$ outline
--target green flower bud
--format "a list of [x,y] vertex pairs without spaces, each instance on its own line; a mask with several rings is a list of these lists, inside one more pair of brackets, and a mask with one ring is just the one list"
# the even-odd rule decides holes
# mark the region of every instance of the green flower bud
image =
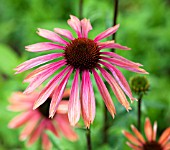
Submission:
[[150,85],[148,79],[144,76],[133,76],[135,77],[131,77],[130,80],[130,84],[131,90],[137,94],[146,94],[147,90],[148,92],[149,90]]

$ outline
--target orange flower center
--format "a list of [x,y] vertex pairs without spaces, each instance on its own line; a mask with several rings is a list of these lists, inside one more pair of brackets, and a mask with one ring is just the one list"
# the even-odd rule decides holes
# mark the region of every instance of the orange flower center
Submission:
[[143,146],[143,150],[163,150],[162,146],[157,142],[155,141],[151,141],[153,142],[146,142]]
[[98,62],[100,57],[99,55],[99,51],[97,43],[96,43],[92,40],[85,38],[77,38],[79,39],[75,39],[69,43],[70,44],[66,46],[65,53],[65,57],[67,61],[67,64],[73,66],[76,70],[78,67],[81,71],[86,70],[90,70],[96,67],[96,66]]

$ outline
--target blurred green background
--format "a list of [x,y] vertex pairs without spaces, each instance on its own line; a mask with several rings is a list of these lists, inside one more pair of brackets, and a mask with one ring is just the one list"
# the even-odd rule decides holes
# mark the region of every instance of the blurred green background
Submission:
[[[78,16],[79,12],[79,0],[0,0],[0,150],[20,150],[29,149],[38,150],[39,141],[30,148],[25,148],[25,143],[18,140],[20,129],[15,130],[9,129],[8,130],[7,123],[17,114],[7,111],[8,99],[12,92],[20,90],[24,90],[27,85],[22,83],[23,79],[29,73],[27,72],[15,76],[13,69],[22,62],[39,55],[40,54],[30,53],[25,51],[24,46],[38,42],[47,41],[37,35],[36,32],[37,28],[43,28],[53,30],[54,27],[60,27],[70,29],[66,22],[70,14]],[[119,3],[119,11],[117,23],[120,23],[120,27],[116,35],[117,42],[132,48],[132,51],[126,51],[116,50],[117,53],[133,61],[143,64],[145,69],[150,73],[147,77],[151,85],[150,90],[147,95],[144,96],[142,106],[142,130],[146,115],[150,117],[152,124],[156,119],[158,123],[158,137],[164,129],[170,125],[170,76],[170,19],[170,0],[121,0]],[[113,94],[112,97],[117,109],[117,115],[113,121],[110,117],[111,125],[108,131],[108,144],[102,144],[103,112],[104,108],[102,99],[95,85],[94,86],[97,104],[97,111],[95,120],[91,130],[92,135],[93,149],[96,150],[123,150],[130,149],[125,145],[126,140],[121,132],[122,128],[130,131],[130,124],[136,125],[137,119],[137,102],[131,103],[132,110],[128,114],[125,110],[117,101]],[[89,35],[90,38],[94,38],[96,35],[112,25],[113,11],[113,0],[84,0],[83,11],[83,17],[90,18],[93,28]],[[63,150],[86,149],[86,141],[84,131],[79,129],[75,129],[79,133],[80,140],[75,143],[70,142],[65,139],[60,139],[58,142],[63,149]],[[121,69],[127,80],[137,74]]]

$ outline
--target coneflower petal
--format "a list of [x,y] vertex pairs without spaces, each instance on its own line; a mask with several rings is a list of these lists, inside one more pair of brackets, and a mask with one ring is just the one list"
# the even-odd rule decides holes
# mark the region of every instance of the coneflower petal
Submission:
[[122,131],[125,137],[131,142],[137,146],[142,146],[142,144],[138,139],[128,132],[124,130]]
[[138,66],[131,64],[130,64],[127,62],[125,62],[121,60],[113,58],[109,58],[102,56],[101,57],[102,59],[107,61],[108,62],[109,62],[115,65],[125,69],[127,70],[131,70],[130,71],[139,73],[148,74],[148,72],[147,72],[143,69],[138,67]]
[[108,41],[106,42],[99,42],[98,45],[100,46],[99,49],[100,50],[108,48],[120,49],[125,50],[129,50],[131,49],[126,46],[123,46],[119,44],[115,43],[113,42],[115,41]]
[[151,122],[150,122],[149,118],[146,118],[145,123],[144,129],[146,137],[148,140],[148,141],[152,141],[152,134],[153,134]]
[[114,26],[110,28],[109,28],[95,37],[94,40],[96,42],[105,38],[113,34],[118,30],[119,26],[119,24]]
[[16,72],[17,70],[16,74],[19,73],[20,73],[27,70],[39,65],[52,60],[62,56],[64,55],[61,53],[51,53],[53,54],[49,54],[41,56],[31,59],[27,61],[26,61],[15,68]]
[[157,122],[154,122],[153,129],[152,141],[156,141],[157,129]]
[[31,111],[27,111],[29,112],[21,113],[23,114],[19,115],[12,119],[8,125],[9,128],[17,128],[21,126],[26,123],[29,119],[31,117],[33,116],[31,115],[35,114]]
[[54,28],[54,31],[59,34],[69,39],[70,40],[74,40],[74,38],[72,34],[69,30],[58,28]]
[[94,95],[91,82],[90,80],[90,76],[88,71],[83,71],[82,76],[81,93],[81,102],[82,110],[82,114],[86,127],[89,128],[91,123],[93,122],[95,115],[95,102]]
[[82,36],[81,29],[81,24],[80,20],[76,17],[72,15],[70,15],[71,20],[70,18],[67,22],[70,26],[72,28],[75,30],[79,38],[83,37]]
[[110,95],[104,83],[96,71],[93,69],[92,71],[97,85],[101,95],[102,96],[104,101],[107,108],[111,114],[114,119],[114,114],[116,114],[116,110]]
[[146,143],[145,142],[145,140],[143,136],[142,135],[134,125],[131,125],[131,128],[134,133],[138,139],[139,139],[142,144]]
[[141,150],[143,149],[139,147],[132,144],[133,143],[127,142],[125,143],[134,150]]
[[69,78],[71,73],[72,73],[73,69],[74,68],[69,67],[69,71],[68,72],[62,80],[61,82],[54,92],[52,98],[50,105],[49,116],[50,117],[52,118],[55,114],[58,106],[61,100],[62,100],[63,94]]
[[39,95],[38,99],[35,101],[33,109],[35,109],[45,102],[50,95],[56,87],[57,84],[63,76],[69,69],[69,67],[66,67],[66,68],[61,71],[61,72],[48,82],[48,83],[45,87],[41,92]]
[[164,145],[170,138],[170,127],[168,127],[162,134],[158,141],[158,143],[161,143],[159,144]]
[[41,36],[54,42],[57,42],[65,45],[69,43],[63,39],[58,35],[54,32],[44,29],[38,28],[37,34]]
[[99,66],[98,68],[101,72],[103,76],[109,84],[111,87],[115,95],[120,103],[125,107],[127,111],[131,110],[131,108],[128,101],[127,101],[126,97],[123,92],[119,86],[110,74],[104,69]]
[[67,116],[62,116],[64,115],[61,114],[57,115],[57,117],[55,117],[55,118],[58,124],[58,126],[66,138],[67,137],[69,140],[74,141],[78,139],[78,138],[77,134],[73,131],[69,125],[69,122]]
[[44,129],[45,125],[45,120],[43,119],[40,123],[38,127],[35,129],[33,135],[32,133],[27,143],[28,146],[31,145],[36,141],[37,141],[41,134]]
[[42,136],[42,143],[44,150],[50,150],[52,147],[52,145],[49,139],[47,134],[45,133],[43,133]]
[[88,38],[88,33],[91,29],[92,31],[92,27],[89,19],[83,18],[85,19],[81,20],[82,32],[82,37],[87,38]]
[[47,64],[42,66],[38,68],[33,71],[28,75],[27,76],[24,80],[24,82],[30,82],[34,80],[37,76],[42,74],[48,70],[52,69],[53,67],[54,69],[58,66],[61,66],[66,64],[66,61],[64,60],[60,60],[60,61]]
[[55,72],[60,68],[64,65],[63,64],[61,65],[55,66],[54,68],[50,68],[46,69],[43,73],[40,74],[31,81],[29,85],[24,92],[24,94],[26,94],[30,93],[36,89],[38,87],[47,79]]
[[109,56],[114,58],[119,59],[130,64],[138,66],[144,66],[142,64],[138,63],[136,63],[125,58],[113,52],[100,52],[101,55]]
[[69,121],[72,126],[77,125],[75,124],[79,121],[80,115],[80,104],[79,89],[79,69],[77,69],[76,72],[73,82],[71,90],[71,93],[68,106],[68,115]]
[[128,83],[123,75],[117,68],[112,65],[111,65],[108,63],[101,61],[100,62],[100,63],[110,70],[112,74],[120,86],[126,94],[132,101],[135,100],[136,100],[132,95],[132,93]]
[[23,141],[24,140],[28,138],[34,130],[36,128],[37,124],[38,120],[39,122],[40,115],[39,114],[35,114],[29,118],[29,122],[27,122],[26,126],[25,126],[20,135],[19,139]]
[[57,44],[55,44],[48,42],[40,42],[42,43],[38,43],[26,46],[25,49],[30,52],[39,52],[51,50],[62,49],[60,50],[65,50],[65,47]]

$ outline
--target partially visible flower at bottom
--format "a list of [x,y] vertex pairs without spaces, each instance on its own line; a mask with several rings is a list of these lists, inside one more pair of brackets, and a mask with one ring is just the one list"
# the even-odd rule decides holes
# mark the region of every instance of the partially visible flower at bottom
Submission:
[[142,134],[132,125],[131,126],[132,131],[134,132],[135,136],[134,136],[128,132],[127,131],[123,131],[123,133],[125,136],[130,142],[126,142],[128,143],[126,144],[134,150],[170,150],[170,127],[169,127],[163,132],[158,141],[156,140],[157,128],[157,122],[154,122],[153,129],[149,118],[146,118],[145,123],[144,130],[147,140],[145,140]]
[[[14,93],[13,93],[9,100],[10,102],[8,109],[15,112],[22,112],[22,113],[11,120],[8,126],[11,128],[17,128],[23,125],[25,125],[25,127],[22,131],[20,135],[19,139],[22,140],[28,139],[27,143],[27,147],[33,144],[39,138],[41,138],[42,142],[42,146],[44,150],[49,150],[53,147],[50,141],[48,136],[45,131],[50,130],[55,136],[59,138],[60,136],[60,132],[68,139],[72,141],[73,141],[77,140],[78,136],[77,135],[73,130],[69,123],[68,116],[67,118],[68,105],[68,101],[65,100],[61,101],[56,113],[53,119],[49,119],[49,107],[51,100],[50,96],[44,104],[39,107],[38,109],[34,110],[32,109],[35,101],[40,93],[36,92],[35,92],[31,94],[27,95],[22,94],[22,92],[16,92]],[[69,92],[65,90],[65,94],[63,95],[63,99],[69,97]]]

